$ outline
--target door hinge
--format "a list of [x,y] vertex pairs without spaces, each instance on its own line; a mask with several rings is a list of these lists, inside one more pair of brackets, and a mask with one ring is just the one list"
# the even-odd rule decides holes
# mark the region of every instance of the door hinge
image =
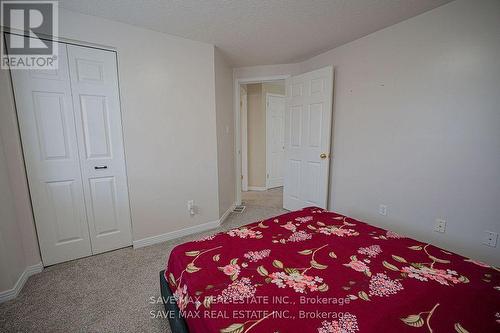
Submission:
[[269,180],[269,174],[266,175]]

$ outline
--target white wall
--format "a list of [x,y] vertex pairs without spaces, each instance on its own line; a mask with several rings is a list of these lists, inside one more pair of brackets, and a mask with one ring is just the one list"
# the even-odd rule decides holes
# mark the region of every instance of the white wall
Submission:
[[12,193],[9,179],[9,175],[1,137],[0,138],[0,229],[0,292],[6,290],[13,288],[18,278],[25,269],[26,263],[24,252],[22,245],[22,236],[17,223],[16,211],[14,201],[14,197]]
[[[27,267],[39,264],[41,260],[39,252],[29,198],[29,194],[24,170],[22,154],[12,92],[10,86],[10,77],[8,71],[0,70],[0,299],[5,299],[18,280],[21,275]],[[3,46],[3,36],[1,36],[0,42]]]
[[235,155],[234,125],[233,100],[233,93],[232,70],[219,50],[215,47],[215,86],[217,137],[217,154],[218,176],[219,216],[220,217],[235,204]]
[[[332,189],[330,195],[330,208],[345,214],[405,233],[422,240],[432,242],[459,253],[500,265],[500,245],[496,248],[480,245],[484,230],[500,231],[500,1],[490,0],[473,1],[458,0],[320,55],[301,64],[302,72],[328,65],[335,65],[334,113],[335,119],[333,144]],[[435,218],[444,218],[448,221],[446,233],[440,234],[432,231]],[[390,214],[385,218],[376,213],[380,203],[388,204]]]
[[[24,254],[27,265],[34,265],[40,263],[41,260],[37,241],[26,176],[24,168],[24,163],[16,114],[14,110],[14,100],[10,85],[10,76],[8,71],[0,70],[0,87],[9,87],[5,89],[0,89],[0,134],[5,155],[5,167],[11,187],[10,191],[14,205],[17,223],[23,239],[17,240],[23,244]],[[3,39],[0,39],[3,44]]]
[[233,75],[234,79],[250,79],[266,77],[274,76],[298,74],[300,71],[300,64],[277,64],[279,65],[274,65],[254,66],[234,68]]

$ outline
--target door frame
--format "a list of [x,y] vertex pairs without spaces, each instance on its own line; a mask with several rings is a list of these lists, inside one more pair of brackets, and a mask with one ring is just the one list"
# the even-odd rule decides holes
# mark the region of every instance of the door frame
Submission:
[[[242,175],[242,144],[241,135],[242,131],[241,126],[240,101],[240,85],[244,84],[261,83],[284,80],[290,77],[292,75],[287,74],[285,75],[279,75],[259,77],[249,78],[243,78],[235,79],[233,89],[234,95],[233,106],[235,137],[234,136],[235,148],[234,152],[235,160],[235,175],[236,205],[241,205],[241,200],[242,184],[241,177],[246,175]],[[247,146],[245,151],[248,151]],[[246,176],[248,180],[248,173]]]
[[[270,188],[269,180],[270,166],[270,149],[269,144],[270,146],[269,133],[269,129],[270,131],[269,125],[270,121],[269,120],[269,97],[277,97],[285,99],[286,95],[279,94],[273,93],[266,93],[266,111],[265,109],[266,117],[266,189]],[[283,113],[283,123],[285,122],[284,117],[285,116]],[[285,100],[282,102],[286,103],[286,101]],[[285,106],[285,110],[286,112],[286,108]]]
[[[242,191],[248,191],[248,129],[248,93],[245,88],[245,94],[241,95],[240,96],[241,126],[241,158],[242,164],[241,171]],[[243,90],[240,84],[240,95]],[[241,100],[241,96],[244,96],[245,99]]]
[[[95,43],[87,41],[73,39],[62,36],[54,36],[42,33],[38,33],[37,38],[66,44],[80,46],[97,49],[101,49],[102,50],[118,52],[116,47],[102,44]],[[26,31],[10,27],[3,27],[2,34],[13,34],[26,37],[31,37],[24,32]]]

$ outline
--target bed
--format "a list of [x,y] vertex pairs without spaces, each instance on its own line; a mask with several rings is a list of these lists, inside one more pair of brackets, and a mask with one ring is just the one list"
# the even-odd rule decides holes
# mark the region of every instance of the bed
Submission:
[[162,295],[175,301],[166,303],[167,311],[180,311],[182,316],[171,316],[171,324],[174,333],[236,333],[335,332],[342,333],[365,332],[500,332],[500,269],[412,239],[391,231],[378,228],[351,218],[314,207],[310,207],[182,244],[173,249],[165,270],[161,272]]

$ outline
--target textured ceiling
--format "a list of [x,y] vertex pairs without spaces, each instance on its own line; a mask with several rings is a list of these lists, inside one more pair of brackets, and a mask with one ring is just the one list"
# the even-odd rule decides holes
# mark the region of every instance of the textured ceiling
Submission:
[[59,0],[60,6],[73,11],[105,18],[216,45],[234,66],[243,66],[297,62],[318,54],[409,18],[451,1],[449,0],[140,0]]

